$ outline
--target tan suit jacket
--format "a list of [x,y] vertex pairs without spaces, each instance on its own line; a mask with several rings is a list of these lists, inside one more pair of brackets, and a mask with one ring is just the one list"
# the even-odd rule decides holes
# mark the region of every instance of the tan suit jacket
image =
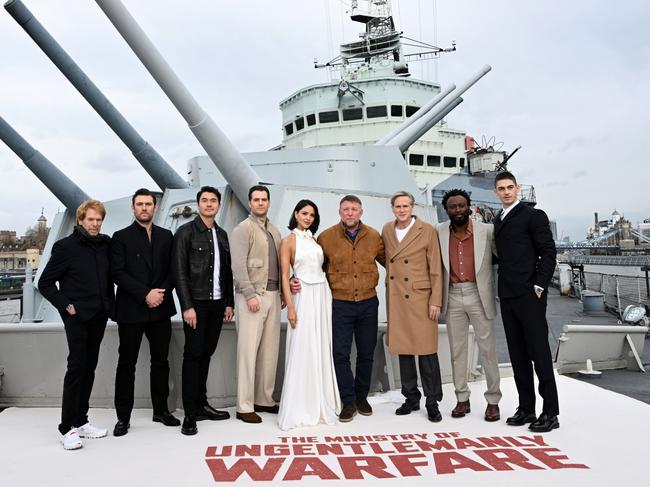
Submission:
[[[496,252],[493,233],[493,225],[474,221],[473,226],[474,250],[474,262],[477,286],[481,302],[487,318],[493,320],[496,316],[495,291],[492,264],[492,254]],[[450,281],[450,261],[449,256],[450,222],[446,221],[437,225],[438,236],[441,250],[443,267],[443,298],[442,313],[446,314]]]

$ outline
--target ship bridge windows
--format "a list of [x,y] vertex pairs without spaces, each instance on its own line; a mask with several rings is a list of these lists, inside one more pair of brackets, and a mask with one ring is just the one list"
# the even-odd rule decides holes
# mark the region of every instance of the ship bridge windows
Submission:
[[440,167],[441,163],[441,159],[440,156],[436,155],[427,155],[427,166],[430,167]]
[[308,126],[312,126],[316,124],[316,118],[315,114],[310,114],[306,116],[307,124]]
[[339,120],[339,114],[338,110],[334,110],[336,111],[330,111],[320,112],[319,115],[319,122],[322,123],[331,123],[338,122]]
[[445,156],[443,159],[443,164],[445,168],[455,168],[457,163],[456,158],[456,157]]
[[302,117],[300,117],[296,119],[294,123],[295,123],[296,131],[299,131],[303,129],[304,127],[304,118]]
[[357,120],[361,120],[363,117],[363,109],[359,107],[360,108],[355,108],[343,109],[342,112],[343,120],[346,121]]
[[374,118],[387,117],[387,108],[384,104],[380,106],[368,106],[366,109],[366,114],[367,118]]
[[424,156],[421,154],[411,153],[409,156],[409,165],[414,166],[423,166],[424,164]]
[[284,126],[284,128],[286,136],[292,135],[294,131],[293,124],[294,123],[289,123]]
[[403,117],[403,106],[399,105],[391,105],[391,117]]
[[407,105],[405,109],[406,117],[411,117],[414,113],[418,111],[419,107],[415,106],[409,106]]

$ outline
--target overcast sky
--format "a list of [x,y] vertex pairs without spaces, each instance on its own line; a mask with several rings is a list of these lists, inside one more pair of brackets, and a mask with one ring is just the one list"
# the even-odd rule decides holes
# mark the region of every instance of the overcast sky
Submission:
[[[447,47],[455,40],[458,50],[429,65],[411,64],[412,74],[445,84],[462,82],[487,62],[494,69],[463,97],[467,100],[448,117],[448,124],[480,139],[485,135],[504,142],[507,150],[523,145],[509,166],[524,183],[535,185],[539,206],[558,222],[558,233],[580,240],[597,210],[603,218],[616,208],[635,223],[650,216],[648,152],[642,148],[650,135],[650,35],[647,30],[650,2],[643,0],[604,1],[436,0],[402,0],[392,0],[397,25],[407,36]],[[349,0],[197,0],[182,2],[167,0],[125,0],[125,4],[203,106],[242,152],[264,150],[281,141],[280,99],[307,85],[327,81],[327,72],[312,67],[314,57],[323,62],[337,55],[338,44],[356,39],[360,24],[351,23],[344,12]],[[89,194],[102,200],[131,194],[136,187],[155,185],[117,138],[4,9],[0,13],[0,115]],[[204,153],[179,115],[92,0],[25,0],[27,6],[149,143],[184,176],[188,158]],[[14,229],[21,233],[39,217],[42,206],[49,221],[62,206],[4,144],[0,144],[0,229]]]

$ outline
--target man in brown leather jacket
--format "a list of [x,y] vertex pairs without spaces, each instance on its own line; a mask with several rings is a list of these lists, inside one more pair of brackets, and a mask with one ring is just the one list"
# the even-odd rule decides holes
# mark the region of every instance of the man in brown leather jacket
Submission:
[[[367,416],[372,415],[372,409],[367,400],[370,384],[374,351],[377,337],[378,315],[378,300],[376,292],[379,276],[376,261],[384,266],[384,247],[380,234],[374,229],[360,222],[363,211],[361,200],[357,196],[347,195],[340,200],[339,214],[342,221],[322,232],[318,239],[325,256],[325,269],[333,297],[332,320],[333,355],[339,391],[344,406],[338,418],[342,422],[349,422],[357,412]],[[350,355],[353,336],[357,350],[356,373],[354,377],[351,369]]]

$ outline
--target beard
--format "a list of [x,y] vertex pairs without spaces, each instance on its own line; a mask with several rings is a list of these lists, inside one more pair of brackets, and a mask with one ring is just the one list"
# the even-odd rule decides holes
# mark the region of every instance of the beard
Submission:
[[462,215],[457,215],[450,218],[452,226],[457,227],[461,227],[468,223],[470,215],[470,212],[468,212]]

